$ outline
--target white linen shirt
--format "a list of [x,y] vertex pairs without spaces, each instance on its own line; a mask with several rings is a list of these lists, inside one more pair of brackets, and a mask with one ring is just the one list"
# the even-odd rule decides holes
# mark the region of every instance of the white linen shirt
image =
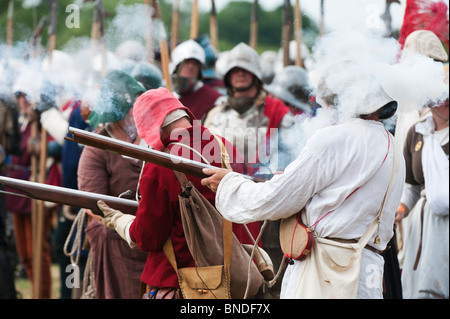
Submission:
[[[330,211],[313,229],[316,236],[344,239],[359,239],[376,217],[386,192],[392,171],[394,154],[394,141],[388,138],[388,133],[380,122],[357,119],[350,119],[341,124],[318,130],[307,142],[299,157],[288,166],[283,174],[274,176],[270,181],[263,183],[255,183],[235,173],[230,173],[225,176],[219,185],[216,196],[216,207],[225,218],[236,223],[246,223],[264,220],[276,220],[289,217],[306,207],[306,221],[309,227]],[[369,244],[379,250],[384,250],[393,235],[394,215],[400,201],[405,178],[405,165],[401,150],[396,147],[399,169],[395,183],[381,219],[379,230],[374,236],[379,235],[381,242],[377,245],[371,240]],[[286,271],[281,296],[289,299],[289,283],[285,282],[301,263],[297,261]],[[370,251],[364,250],[362,265],[366,265],[365,256],[369,255],[382,271],[383,257]],[[372,294],[358,288],[358,297],[377,298],[381,289]],[[364,282],[365,271],[361,271],[360,282]]]

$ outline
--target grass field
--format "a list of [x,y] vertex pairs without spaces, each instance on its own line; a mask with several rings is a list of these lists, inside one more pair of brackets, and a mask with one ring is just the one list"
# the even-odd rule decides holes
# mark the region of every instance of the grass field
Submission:
[[[32,299],[32,293],[31,284],[29,280],[25,278],[15,278],[15,287],[18,294],[18,298],[25,299]],[[59,266],[55,264],[51,265],[52,285],[51,299],[60,299],[60,275]]]

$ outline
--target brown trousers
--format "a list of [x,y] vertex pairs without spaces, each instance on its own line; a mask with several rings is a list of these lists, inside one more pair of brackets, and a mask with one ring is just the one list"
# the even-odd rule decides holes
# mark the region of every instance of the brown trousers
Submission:
[[[34,286],[33,275],[33,261],[32,254],[33,256],[32,243],[32,231],[31,214],[22,214],[14,214],[14,228],[15,234],[16,250],[26,271],[28,277],[33,287]],[[40,295],[42,299],[51,299],[51,264],[50,245],[47,239],[51,228],[51,214],[47,214],[44,223],[44,237],[42,257],[42,287]]]

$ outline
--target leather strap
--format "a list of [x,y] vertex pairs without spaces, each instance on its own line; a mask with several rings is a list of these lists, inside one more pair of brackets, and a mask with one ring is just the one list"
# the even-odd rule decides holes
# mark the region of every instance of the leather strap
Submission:
[[230,274],[230,270],[232,255],[232,223],[226,219],[222,219],[223,223],[223,234],[224,256],[224,268],[227,274]]
[[183,191],[186,188],[189,181],[185,174],[181,173],[182,172],[173,171],[177,179],[182,187]]
[[170,263],[174,269],[176,273],[178,273],[178,269],[173,246],[170,235],[163,247],[163,250],[167,257]]
[[[358,240],[356,239],[346,239],[334,238],[326,237],[326,239],[332,240],[341,243],[346,243],[344,244],[350,243],[348,244],[358,243]],[[379,250],[369,245],[366,245],[364,248],[369,250],[378,254],[382,254],[384,252]]]
[[[394,185],[395,180],[398,173],[398,166],[399,162],[394,140],[392,137],[392,142],[394,155],[392,172],[391,174],[391,178],[380,209],[378,215],[360,239],[359,242],[360,249],[365,248],[369,241],[372,236],[378,228],[385,205]],[[391,139],[391,135],[388,131],[388,139]]]
[[[230,275],[230,270],[232,255],[232,222],[222,218],[223,226],[223,233],[224,255],[224,265],[226,273]],[[213,135],[221,147],[221,152],[222,168],[226,168],[232,170],[229,159],[230,159],[227,151],[225,146],[220,137]]]
[[230,158],[226,149],[226,147],[225,145],[219,136],[215,135],[214,136],[215,138],[221,147],[221,151],[222,167],[232,171],[232,168],[230,162]]
[[426,203],[426,199],[425,197],[421,206],[420,215],[420,224],[421,222],[420,229],[421,229],[420,234],[420,238],[419,245],[416,256],[415,262],[413,268],[413,270],[417,270],[421,255],[422,250],[423,234],[423,229],[424,211],[424,207]]

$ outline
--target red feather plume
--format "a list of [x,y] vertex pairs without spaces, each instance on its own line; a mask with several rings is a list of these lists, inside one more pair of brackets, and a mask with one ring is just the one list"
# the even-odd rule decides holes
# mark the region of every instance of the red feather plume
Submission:
[[449,20],[447,11],[448,7],[444,1],[439,1],[437,2],[429,0],[407,0],[403,24],[400,33],[399,41],[400,42],[402,50],[406,39],[409,34],[417,30],[428,30],[434,32],[446,47],[448,53],[449,50]]

